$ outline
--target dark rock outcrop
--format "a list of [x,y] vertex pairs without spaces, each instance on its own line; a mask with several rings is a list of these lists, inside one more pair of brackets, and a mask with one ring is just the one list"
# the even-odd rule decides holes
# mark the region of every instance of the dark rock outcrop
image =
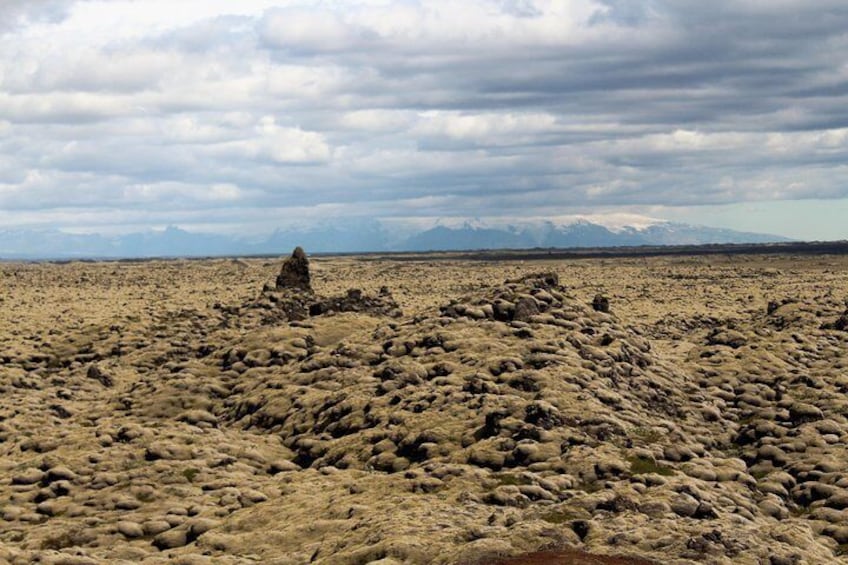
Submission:
[[282,266],[274,287],[265,284],[258,298],[241,306],[236,312],[250,314],[258,314],[262,324],[266,325],[305,320],[310,317],[335,314],[345,312],[357,312],[379,316],[398,317],[402,314],[389,289],[384,285],[376,296],[369,296],[358,289],[349,289],[344,295],[334,296],[324,296],[316,293],[312,290],[308,258],[301,247],[297,247]]
[[312,303],[309,307],[309,316],[316,316],[330,313],[351,312],[359,312],[392,317],[400,317],[401,311],[387,288],[383,287],[379,295],[374,297],[365,295],[358,289],[349,289],[344,296],[328,297]]
[[294,250],[290,258],[285,261],[282,266],[279,274],[276,279],[276,290],[293,289],[297,289],[309,292],[312,292],[310,272],[309,271],[309,261],[303,249],[298,246]]

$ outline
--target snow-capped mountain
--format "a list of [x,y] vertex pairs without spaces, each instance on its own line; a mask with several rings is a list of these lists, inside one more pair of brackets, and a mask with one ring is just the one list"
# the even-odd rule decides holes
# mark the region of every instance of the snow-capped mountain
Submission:
[[759,243],[784,241],[788,239],[778,236],[691,225],[627,214],[585,216],[564,216],[548,218],[528,218],[515,220],[493,219],[458,223],[454,218],[447,222],[436,220],[431,227],[409,237],[400,245],[401,249],[410,251],[509,248],[564,248],[655,245],[689,245],[713,243]]
[[652,245],[692,245],[714,243],[759,243],[789,241],[784,237],[677,223],[629,214],[562,216],[546,218],[397,218],[366,220],[331,219],[315,224],[278,229],[266,238],[255,240],[217,234],[196,233],[175,227],[116,236],[66,233],[58,230],[26,230],[0,231],[0,258],[14,259],[197,256],[271,254],[282,254],[299,245],[312,252],[414,251],[629,246]]

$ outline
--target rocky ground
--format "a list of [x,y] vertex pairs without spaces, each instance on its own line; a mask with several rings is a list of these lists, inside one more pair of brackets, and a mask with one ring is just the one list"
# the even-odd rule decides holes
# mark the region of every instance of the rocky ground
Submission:
[[[0,265],[0,563],[381,563],[488,563],[523,554],[565,548],[578,563],[706,563],[799,564],[848,563],[848,310],[848,257],[718,256],[642,259],[484,262],[344,257],[312,259],[309,285],[293,284],[298,268],[281,271],[282,259]],[[543,553],[510,563],[542,563],[552,554]]]

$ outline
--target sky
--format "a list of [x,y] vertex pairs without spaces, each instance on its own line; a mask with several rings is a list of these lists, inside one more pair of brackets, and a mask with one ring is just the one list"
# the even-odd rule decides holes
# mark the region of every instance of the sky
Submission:
[[42,227],[81,231],[130,231],[174,225],[190,230],[235,233],[265,232],[292,223],[351,218],[444,217],[514,217],[617,212],[808,239],[848,239],[848,4],[843,0],[472,0],[463,1],[367,0],[301,2],[274,0],[1,0],[0,5],[0,229]]

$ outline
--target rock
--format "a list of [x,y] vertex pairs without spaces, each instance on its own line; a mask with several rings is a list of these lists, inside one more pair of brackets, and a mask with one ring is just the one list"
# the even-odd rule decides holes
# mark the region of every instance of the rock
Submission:
[[46,500],[40,503],[36,506],[36,512],[39,514],[52,517],[56,515],[61,512],[64,507],[61,503],[54,499],[49,499],[51,500]]
[[308,292],[312,292],[310,272],[309,271],[309,262],[304,250],[300,247],[296,247],[291,256],[283,264],[276,280],[276,290],[292,289],[296,289]]
[[161,441],[153,443],[146,448],[145,453],[145,458],[147,461],[164,460],[189,460],[193,458],[193,454],[191,448],[187,446],[174,444],[170,442]]
[[610,303],[609,299],[605,296],[601,294],[594,295],[592,302],[592,309],[598,312],[609,313],[610,309]]
[[479,448],[479,447],[472,450],[468,457],[468,463],[471,465],[497,470],[501,469],[504,465],[506,455],[493,449]]
[[694,517],[698,511],[700,505],[699,501],[690,495],[682,493],[673,498],[670,505],[673,512],[684,517]]
[[267,501],[268,497],[263,493],[259,491],[251,489],[242,489],[241,492],[240,501],[243,506],[247,506]]
[[135,498],[129,497],[119,497],[114,503],[114,508],[118,510],[136,510],[142,506],[141,502]]
[[839,510],[843,510],[848,509],[848,491],[842,490],[831,495],[825,502],[826,506]]
[[570,526],[573,531],[578,537],[583,542],[589,533],[593,528],[593,522],[585,520],[575,520],[571,522]]
[[832,538],[837,543],[841,545],[848,544],[848,526],[838,525],[833,526],[829,526],[824,529],[822,533]]
[[557,501],[558,499],[548,491],[540,486],[536,485],[519,485],[518,488],[520,493],[532,500],[542,500]]
[[638,505],[638,511],[653,518],[658,518],[662,517],[671,511],[671,508],[669,504],[663,501],[648,501]]
[[163,532],[170,530],[173,526],[166,520],[147,520],[142,525],[143,531],[146,536],[155,536]]
[[292,472],[296,471],[300,471],[302,469],[298,465],[290,461],[286,460],[275,460],[270,463],[267,470],[268,474],[273,475],[280,473]]
[[[356,312],[393,317],[399,317],[402,313],[390,292],[382,292],[377,296],[369,296],[356,289],[349,289],[345,295],[323,298],[309,305],[308,312],[310,316],[318,316],[331,313]],[[406,348],[399,347],[398,351],[401,355],[406,354]]]
[[765,515],[777,519],[785,519],[788,515],[788,510],[777,499],[769,498],[761,501],[758,505],[759,511]]
[[19,519],[25,513],[24,509],[16,506],[5,506],[2,511],[2,516],[3,520],[11,522]]
[[97,364],[93,364],[89,366],[87,373],[87,378],[91,379],[96,380],[101,384],[106,387],[114,387],[114,379],[110,375],[103,371],[101,367]]
[[11,485],[32,485],[41,481],[46,474],[37,468],[30,468],[11,476]]
[[717,515],[711,504],[705,502],[701,502],[698,506],[693,516],[694,518],[701,519],[713,519],[717,518]]
[[747,344],[747,338],[741,333],[735,330],[727,329],[717,329],[708,336],[707,341],[709,345],[720,345],[729,347],[736,349],[741,347]]
[[182,547],[190,543],[189,536],[189,528],[181,526],[164,532],[155,536],[153,542],[154,547],[160,550],[171,549]]
[[66,481],[71,482],[77,479],[77,474],[64,466],[57,466],[49,469],[46,474],[43,480],[47,484],[59,481]]
[[836,321],[822,324],[821,329],[829,330],[848,331],[848,311],[845,311]]
[[792,422],[797,425],[823,419],[823,412],[817,407],[807,403],[798,402],[789,407],[789,417]]
[[193,410],[189,410],[181,414],[178,418],[178,420],[194,425],[205,423],[213,426],[217,425],[217,417],[206,410],[195,409]]
[[510,485],[496,487],[494,491],[487,494],[484,498],[485,503],[501,506],[526,507],[531,500],[521,493],[518,486]]
[[119,521],[116,526],[118,532],[127,538],[131,539],[144,537],[145,531],[141,524],[131,521]]
[[516,283],[536,288],[551,289],[559,286],[559,277],[558,273],[551,271],[546,272],[536,272],[525,275],[515,279],[508,280],[507,283]]
[[186,524],[189,529],[189,537],[193,540],[214,528],[219,524],[217,521],[206,518],[195,518],[190,520]]
[[768,302],[767,307],[767,315],[771,315],[779,309],[782,304],[776,301],[772,300]]
[[516,303],[513,315],[513,320],[528,322],[531,317],[540,313],[536,300],[530,297],[523,297]]

